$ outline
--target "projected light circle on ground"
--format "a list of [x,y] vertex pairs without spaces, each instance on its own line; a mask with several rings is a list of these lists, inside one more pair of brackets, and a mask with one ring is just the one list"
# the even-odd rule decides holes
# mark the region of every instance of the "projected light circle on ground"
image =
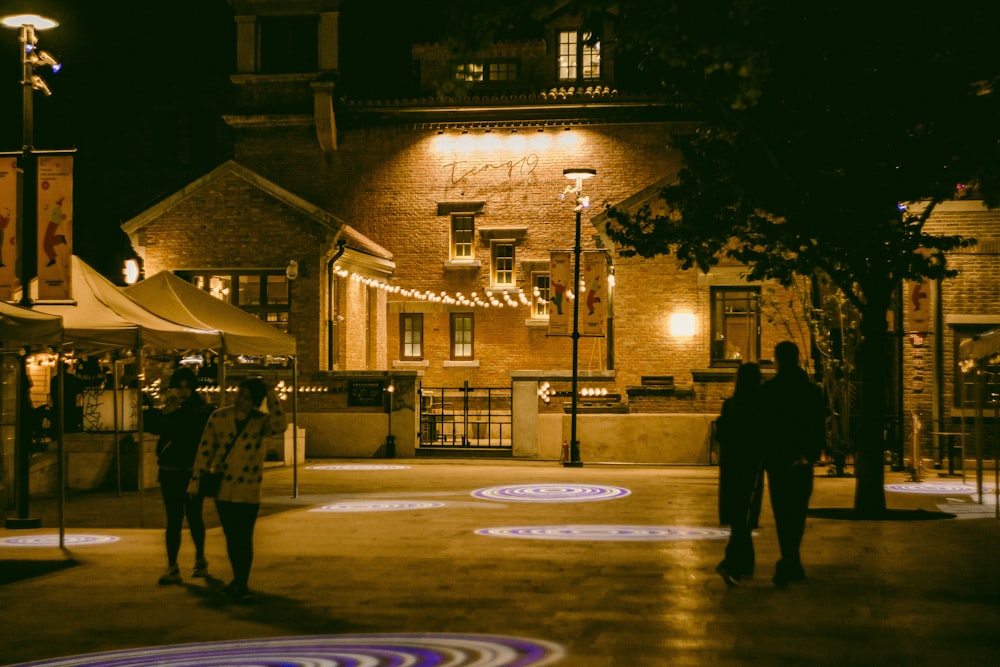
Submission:
[[574,484],[520,484],[484,488],[473,491],[471,495],[482,499],[519,502],[582,502],[608,500],[628,496],[631,492],[627,489],[613,486]]
[[[43,535],[30,535],[4,538],[0,540],[0,546],[17,547],[59,547],[59,534],[45,534]],[[74,534],[66,534],[63,541],[65,546],[85,546],[111,543],[119,540],[118,536],[102,535]]]
[[238,665],[243,667],[423,667],[540,667],[553,664],[565,657],[565,650],[557,644],[538,640],[487,635],[431,634],[360,634],[260,639],[152,647],[90,654],[23,664],[38,667],[140,667],[153,665],[171,667],[215,667],[221,665]]
[[411,466],[401,465],[379,464],[342,464],[340,465],[321,465],[307,466],[307,470],[334,470],[357,471],[397,470],[409,469]]
[[[963,484],[960,482],[920,482],[916,483],[885,484],[885,491],[904,493],[912,493],[937,495],[960,494],[968,495],[979,493],[975,484]],[[984,493],[993,493],[993,487],[984,485],[983,490]]]
[[584,525],[570,525],[513,526],[478,529],[474,533],[485,536],[520,539],[564,541],[601,541],[608,542],[653,541],[720,540],[729,538],[729,529],[676,526],[614,525],[589,524]]
[[424,501],[413,501],[404,500],[400,501],[345,501],[308,510],[312,512],[376,512],[417,510],[443,507],[444,503]]

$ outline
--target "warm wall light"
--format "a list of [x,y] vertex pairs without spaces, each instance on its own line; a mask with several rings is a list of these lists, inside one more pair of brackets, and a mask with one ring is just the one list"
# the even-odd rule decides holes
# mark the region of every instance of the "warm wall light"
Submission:
[[125,259],[123,270],[124,280],[127,285],[133,285],[139,280],[141,272],[139,262],[133,258]]
[[669,331],[671,336],[678,337],[690,337],[695,335],[696,331],[696,318],[694,313],[686,312],[675,312],[670,314],[669,321]]

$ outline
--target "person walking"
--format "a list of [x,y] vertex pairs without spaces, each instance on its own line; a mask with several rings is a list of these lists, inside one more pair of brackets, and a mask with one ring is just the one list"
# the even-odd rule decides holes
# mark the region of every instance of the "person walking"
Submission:
[[760,392],[761,380],[760,367],[754,363],[744,363],[738,368],[733,395],[724,401],[717,425],[716,436],[720,444],[719,501],[720,525],[730,525],[730,537],[725,549],[725,556],[715,569],[728,586],[738,586],[742,578],[752,576],[755,566],[755,556],[751,532],[756,523],[762,484]]
[[196,459],[195,471],[189,485],[189,494],[199,494],[199,479],[209,471],[222,472],[222,477],[215,503],[226,540],[227,552],[233,572],[233,579],[222,591],[232,599],[242,599],[249,595],[248,582],[253,559],[253,533],[260,506],[265,450],[263,441],[266,436],[283,433],[286,427],[286,418],[276,393],[261,380],[254,378],[241,382],[233,405],[216,410],[209,419],[201,439]]
[[182,583],[178,559],[185,516],[195,549],[194,577],[208,577],[208,565],[204,551],[206,530],[202,515],[203,499],[199,496],[190,496],[187,491],[192,474],[195,457],[211,408],[196,391],[198,378],[189,368],[179,368],[171,376],[163,407],[150,409],[144,417],[145,430],[160,436],[156,448],[159,468],[158,476],[166,514],[166,528],[165,532],[168,568],[158,581],[162,585]]
[[764,461],[781,557],[776,566],[773,583],[780,587],[805,579],[805,572],[800,559],[800,546],[803,538],[809,501],[813,486],[814,466],[825,444],[826,407],[822,392],[799,365],[799,349],[792,341],[784,341],[777,344],[774,353],[778,373],[761,387],[762,413],[767,430],[764,441]]

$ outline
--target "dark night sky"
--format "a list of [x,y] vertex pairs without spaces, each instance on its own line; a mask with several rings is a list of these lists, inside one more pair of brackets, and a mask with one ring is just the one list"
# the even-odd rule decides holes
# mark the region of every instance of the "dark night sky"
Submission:
[[[34,96],[34,146],[38,149],[76,148],[74,212],[74,251],[111,279],[119,279],[121,258],[129,252],[128,240],[119,225],[233,156],[228,131],[220,116],[228,111],[235,57],[233,10],[225,0],[175,0],[157,4],[125,0],[0,0],[0,15],[34,13],[59,20],[58,28],[39,33],[39,48],[48,51],[64,64],[60,73],[38,70],[54,94],[47,98],[37,91]],[[341,79],[338,89],[360,97],[392,96],[410,81],[409,45],[440,28],[440,13],[428,10],[427,3],[361,0],[345,0],[341,13]],[[0,150],[17,151],[21,146],[20,56],[16,29],[0,29]]]
[[[148,10],[149,4],[122,0],[31,0],[4,0],[0,14],[35,13],[58,19],[60,27],[39,33],[39,46],[64,63],[61,71],[54,74],[46,68],[38,71],[52,89],[52,97],[34,94],[34,146],[38,149],[76,148],[74,212],[74,252],[110,277],[118,277],[121,258],[128,249],[128,240],[118,225],[207,171],[229,156],[226,128],[219,117],[228,96],[228,77],[234,57],[232,10],[224,0],[177,0],[156,4],[156,14]],[[2,28],[0,37],[0,150],[21,149],[21,117],[20,56],[17,30]]]

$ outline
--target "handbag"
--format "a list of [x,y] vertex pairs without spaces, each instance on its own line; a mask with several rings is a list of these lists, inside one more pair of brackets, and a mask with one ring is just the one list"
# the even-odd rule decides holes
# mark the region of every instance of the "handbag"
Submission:
[[200,473],[198,481],[198,495],[205,497],[216,497],[220,491],[223,475],[223,473],[212,470],[207,470]]

